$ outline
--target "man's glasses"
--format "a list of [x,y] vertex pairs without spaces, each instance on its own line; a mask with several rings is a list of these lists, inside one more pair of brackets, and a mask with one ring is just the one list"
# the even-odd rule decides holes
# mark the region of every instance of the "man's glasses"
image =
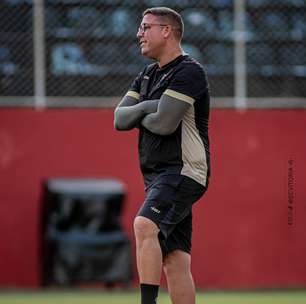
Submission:
[[152,27],[155,26],[167,26],[168,24],[151,23],[150,23],[143,23],[142,25],[141,23],[138,29],[138,32],[143,33],[144,33]]

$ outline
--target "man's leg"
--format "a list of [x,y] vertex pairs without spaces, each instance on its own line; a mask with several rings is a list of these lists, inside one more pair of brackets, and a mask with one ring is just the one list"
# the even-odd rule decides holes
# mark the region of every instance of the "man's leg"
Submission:
[[189,254],[180,250],[175,250],[167,255],[164,259],[164,271],[166,276],[168,288],[172,304],[195,304],[195,287],[190,268],[191,258]]
[[134,223],[134,229],[136,240],[136,258],[139,277],[141,289],[142,304],[155,304],[158,292],[158,288],[160,283],[161,270],[162,266],[162,254],[158,238],[159,229],[155,223],[149,219],[142,216],[136,216]]

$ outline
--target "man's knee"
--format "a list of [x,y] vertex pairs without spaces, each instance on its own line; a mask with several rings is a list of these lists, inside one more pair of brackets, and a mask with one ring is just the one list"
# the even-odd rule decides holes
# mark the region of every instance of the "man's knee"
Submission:
[[142,216],[137,216],[134,220],[134,231],[136,238],[136,239],[141,240],[148,238],[158,237],[157,236],[159,229],[155,223],[149,219]]
[[176,250],[167,255],[164,259],[163,265],[164,271],[167,276],[173,276],[182,275],[190,271],[190,255],[187,253],[180,250]]

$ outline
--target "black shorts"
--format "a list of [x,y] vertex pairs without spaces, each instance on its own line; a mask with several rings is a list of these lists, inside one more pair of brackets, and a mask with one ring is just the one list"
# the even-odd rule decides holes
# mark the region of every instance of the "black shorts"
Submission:
[[156,178],[146,191],[146,198],[144,203],[138,213],[138,215],[148,218],[158,225],[160,230],[159,235],[159,239],[162,251],[164,256],[173,251],[179,249],[190,254],[191,249],[192,227],[192,205],[205,193],[206,188],[192,179],[182,175],[163,175]]

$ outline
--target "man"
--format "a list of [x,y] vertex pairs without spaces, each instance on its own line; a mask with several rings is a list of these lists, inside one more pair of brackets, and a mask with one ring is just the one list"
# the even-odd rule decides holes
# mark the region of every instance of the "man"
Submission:
[[139,158],[146,188],[146,197],[144,203],[134,221],[134,229],[136,240],[136,255],[141,291],[141,304],[156,304],[162,267],[164,270],[171,299],[173,304],[195,304],[195,288],[190,269],[190,259],[192,224],[191,206],[203,195],[207,188],[209,175],[209,146],[208,137],[209,93],[206,75],[202,66],[188,55],[184,54],[180,44],[183,34],[183,22],[181,16],[173,10],[165,7],[146,9],[137,34],[142,55],[157,61],[146,67],[135,80],[115,110],[115,129],[120,130],[129,130],[135,127],[139,128]]

